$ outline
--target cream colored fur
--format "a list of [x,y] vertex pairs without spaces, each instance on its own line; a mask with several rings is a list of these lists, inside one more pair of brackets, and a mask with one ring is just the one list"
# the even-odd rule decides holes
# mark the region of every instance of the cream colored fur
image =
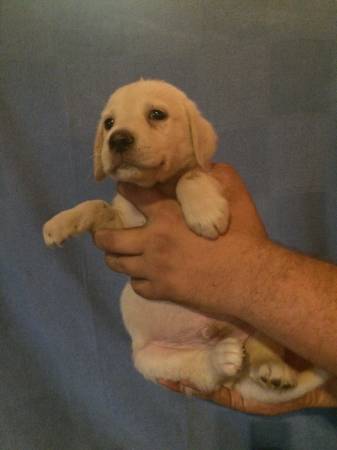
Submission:
[[[140,186],[149,187],[159,183],[176,197],[181,206],[186,222],[193,231],[206,238],[213,239],[226,232],[229,218],[229,207],[220,185],[208,172],[209,161],[215,151],[217,138],[212,126],[200,113],[194,103],[176,88],[162,81],[142,80],[119,89],[112,95],[103,111],[97,130],[94,152],[95,176],[99,180],[109,175],[116,180],[134,183]],[[282,358],[283,349],[266,337],[256,333],[249,337],[233,323],[214,320],[172,303],[146,300],[135,293],[129,283],[124,288],[121,298],[121,306],[124,323],[132,339],[133,358],[136,368],[147,378],[156,382],[159,378],[173,380],[189,379],[199,390],[210,391],[224,385],[236,388],[247,398],[253,398],[267,402],[278,402],[293,399],[322,384],[329,377],[325,372],[313,369],[298,374],[286,365]],[[61,212],[45,224],[43,231],[44,239],[48,246],[59,245],[72,236],[102,228],[127,228],[144,225],[145,217],[123,197],[117,194],[111,205],[100,200],[87,201],[69,210]],[[117,130],[126,130],[134,136],[134,143],[123,154],[113,151],[109,146],[110,135]],[[166,120],[154,121],[149,118],[149,112],[154,109],[164,111],[167,115]],[[108,118],[114,118],[114,124],[111,130],[104,129],[104,121]]]

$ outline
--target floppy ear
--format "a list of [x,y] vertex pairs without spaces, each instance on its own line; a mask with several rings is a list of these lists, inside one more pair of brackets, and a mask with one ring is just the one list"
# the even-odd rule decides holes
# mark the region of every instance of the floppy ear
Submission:
[[218,138],[213,127],[201,114],[194,102],[188,99],[187,102],[187,111],[188,121],[192,145],[197,162],[202,168],[206,168],[211,158],[215,152]]
[[95,139],[94,148],[94,175],[96,180],[99,181],[105,178],[105,172],[104,174],[101,158],[101,154],[103,143],[103,130],[102,121],[100,121],[97,127],[96,135]]

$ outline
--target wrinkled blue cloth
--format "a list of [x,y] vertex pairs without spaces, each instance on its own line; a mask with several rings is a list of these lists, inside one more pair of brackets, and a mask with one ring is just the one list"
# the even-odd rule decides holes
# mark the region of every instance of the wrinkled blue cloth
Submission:
[[238,413],[201,400],[184,398],[145,381],[132,367],[129,340],[121,321],[118,297],[125,278],[109,272],[89,236],[67,243],[63,249],[51,251],[42,243],[41,226],[52,215],[83,200],[94,198],[110,199],[115,189],[111,182],[95,183],[92,174],[92,144],[99,113],[109,94],[120,85],[144,77],[165,79],[185,90],[217,128],[220,139],[217,160],[234,164],[245,179],[272,237],[286,245],[337,262],[337,160],[335,118],[336,90],[336,2],[325,0],[288,1],[230,0],[226,1],[104,0],[2,0],[0,21],[1,157],[0,195],[1,199],[0,450],[337,450],[337,410],[314,410],[267,418]]

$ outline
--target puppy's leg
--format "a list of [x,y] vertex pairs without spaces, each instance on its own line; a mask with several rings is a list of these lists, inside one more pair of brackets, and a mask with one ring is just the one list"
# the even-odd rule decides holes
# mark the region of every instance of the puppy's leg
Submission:
[[235,338],[226,338],[214,345],[203,345],[191,347],[169,347],[160,343],[151,343],[138,350],[134,349],[134,362],[136,367],[145,377],[154,381],[161,379],[173,381],[187,380],[200,391],[212,391],[218,388],[224,381],[228,381],[232,378],[241,370],[243,357],[242,345]]
[[289,389],[295,387],[297,383],[298,374],[282,360],[283,352],[283,348],[264,335],[258,334],[257,336],[251,337],[247,340],[245,346],[249,361],[249,377],[262,386],[269,389]]
[[43,235],[46,245],[51,246],[56,245],[60,246],[63,242],[69,238],[83,233],[87,231],[94,231],[100,228],[122,228],[122,223],[118,211],[109,204],[101,200],[92,200],[81,203],[72,209],[63,211],[55,216],[46,223],[43,228]]
[[199,169],[194,169],[184,174],[180,179],[177,185],[176,192],[177,198],[181,206],[187,224],[195,233],[210,239],[214,239],[227,230],[229,219],[229,210],[228,203],[222,192],[221,186],[215,178]]

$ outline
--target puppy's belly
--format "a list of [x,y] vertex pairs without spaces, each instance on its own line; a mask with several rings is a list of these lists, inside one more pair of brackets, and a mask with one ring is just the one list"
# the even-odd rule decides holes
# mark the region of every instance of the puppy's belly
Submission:
[[121,298],[121,307],[124,323],[132,339],[134,347],[141,347],[155,341],[162,346],[175,347],[190,347],[208,344],[210,340],[209,334],[213,332],[216,339],[217,330],[226,335],[233,335],[244,340],[247,335],[246,332],[238,329],[232,324],[228,322],[215,320],[208,317],[175,304],[167,302],[147,300],[136,294],[128,282],[123,291]]

